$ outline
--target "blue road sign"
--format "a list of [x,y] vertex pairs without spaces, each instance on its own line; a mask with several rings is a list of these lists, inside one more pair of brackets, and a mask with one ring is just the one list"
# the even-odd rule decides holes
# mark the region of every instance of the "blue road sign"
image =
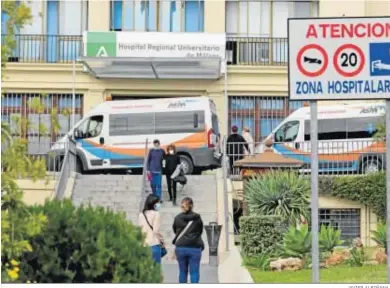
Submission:
[[390,43],[370,43],[369,47],[370,49],[370,75],[373,76],[390,76]]

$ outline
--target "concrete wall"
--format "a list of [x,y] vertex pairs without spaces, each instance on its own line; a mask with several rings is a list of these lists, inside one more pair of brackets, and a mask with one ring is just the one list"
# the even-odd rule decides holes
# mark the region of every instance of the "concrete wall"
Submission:
[[33,181],[31,180],[18,180],[17,183],[18,187],[23,190],[24,194],[23,200],[27,205],[44,204],[46,199],[52,199],[55,194],[55,184],[56,184],[55,180],[48,180],[50,181],[42,180]]
[[[375,246],[375,243],[371,239],[371,235],[370,231],[376,230],[377,222],[377,218],[373,211],[366,206],[358,202],[340,198],[334,197],[324,196],[320,196],[319,200],[319,204],[320,208],[335,209],[360,209],[360,233],[362,241],[365,246]],[[235,199],[241,200],[234,191],[243,190],[243,181],[235,181],[229,186],[233,191],[229,190]]]
[[329,17],[368,16],[381,16],[390,15],[390,1],[382,0],[337,0],[339,1],[331,0],[320,0],[320,8],[319,6],[320,17]]

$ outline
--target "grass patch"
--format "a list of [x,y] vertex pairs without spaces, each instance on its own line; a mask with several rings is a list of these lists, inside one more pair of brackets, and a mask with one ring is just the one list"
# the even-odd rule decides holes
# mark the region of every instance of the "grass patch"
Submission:
[[[340,266],[327,269],[321,269],[320,274],[320,282],[323,283],[387,283],[386,265],[375,265],[371,266],[355,267]],[[255,283],[311,283],[312,275],[312,270],[290,271],[278,272],[260,271],[255,268],[248,268],[252,276]]]

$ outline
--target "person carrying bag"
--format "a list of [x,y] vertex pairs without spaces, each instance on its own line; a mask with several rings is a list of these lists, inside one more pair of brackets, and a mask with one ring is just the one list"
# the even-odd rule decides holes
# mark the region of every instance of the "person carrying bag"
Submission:
[[199,283],[200,275],[200,264],[202,253],[204,249],[204,244],[202,239],[203,227],[203,223],[199,214],[193,211],[193,199],[187,197],[182,200],[181,205],[182,212],[176,216],[173,225],[173,231],[176,235],[172,243],[175,245],[175,255],[177,259],[179,267],[179,283],[187,283],[188,272],[190,272],[191,283]]
[[161,262],[161,258],[165,256],[167,253],[163,239],[160,233],[160,215],[159,211],[161,207],[160,199],[157,195],[149,194],[145,202],[145,205],[143,211],[139,213],[138,220],[138,225],[142,230],[145,235],[145,240],[144,245],[151,248],[152,255],[154,262],[160,264]]

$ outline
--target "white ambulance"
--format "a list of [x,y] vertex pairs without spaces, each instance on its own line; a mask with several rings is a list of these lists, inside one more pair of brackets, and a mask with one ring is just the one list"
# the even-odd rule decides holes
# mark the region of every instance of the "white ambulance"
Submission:
[[[381,141],[377,141],[373,138],[377,130],[379,125],[383,125],[384,121],[385,105],[382,103],[365,103],[356,105],[342,105],[318,106],[318,129],[319,151],[319,171],[323,173],[357,172],[364,173],[374,172],[385,168],[385,144]],[[308,171],[311,163],[310,150],[310,107],[304,107],[295,111],[282,122],[267,138],[274,141],[273,147],[274,151],[283,155],[304,162],[303,168]]]
[[215,103],[207,97],[191,97],[187,98],[173,98],[138,100],[107,101],[100,104],[83,117],[66,136],[52,146],[51,152],[62,156],[68,137],[72,137],[77,143],[77,171],[136,170],[143,168],[146,138],[150,149],[154,139],[158,139],[163,149],[171,144],[175,145],[187,174],[198,173],[203,170],[215,168],[220,166],[219,123]]

